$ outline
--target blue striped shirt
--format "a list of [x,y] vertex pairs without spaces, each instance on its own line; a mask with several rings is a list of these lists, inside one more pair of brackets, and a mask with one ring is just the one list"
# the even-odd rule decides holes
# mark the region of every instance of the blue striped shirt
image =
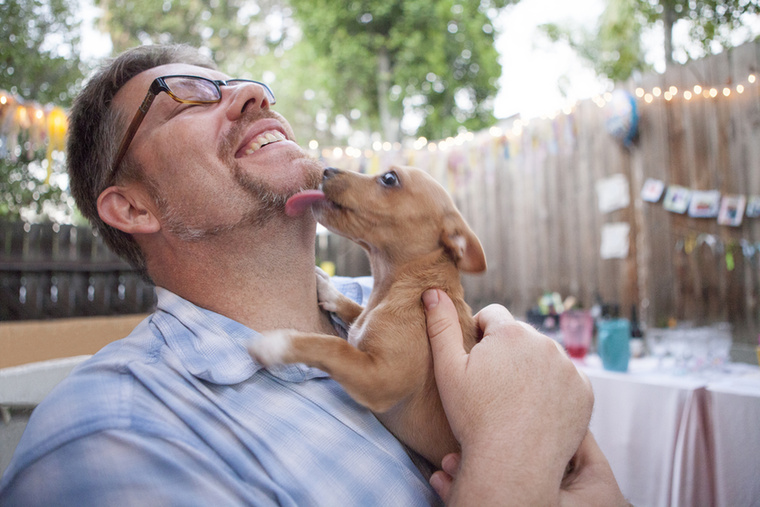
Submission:
[[[244,345],[258,333],[232,320],[196,306],[168,291],[158,288],[158,308],[126,338],[109,345],[73,371],[35,410],[0,485],[0,505],[170,505],[403,506],[440,504],[440,500],[398,442],[367,409],[358,405],[321,370],[293,364],[265,370],[250,358]],[[355,301],[367,303],[371,279],[335,279],[336,286]]]

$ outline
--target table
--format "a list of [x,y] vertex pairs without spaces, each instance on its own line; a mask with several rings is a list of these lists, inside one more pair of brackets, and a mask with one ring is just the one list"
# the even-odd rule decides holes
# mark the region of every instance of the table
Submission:
[[760,374],[750,374],[734,379],[708,383],[707,388],[707,416],[712,425],[710,434],[712,450],[714,454],[714,490],[716,506],[760,505]]
[[727,364],[724,371],[709,370],[700,374],[677,375],[661,371],[653,358],[632,359],[627,374],[604,371],[598,357],[593,355],[576,364],[589,377],[595,393],[595,405],[590,427],[608,460],[626,498],[638,507],[655,506],[745,506],[760,505],[760,368],[752,365]]

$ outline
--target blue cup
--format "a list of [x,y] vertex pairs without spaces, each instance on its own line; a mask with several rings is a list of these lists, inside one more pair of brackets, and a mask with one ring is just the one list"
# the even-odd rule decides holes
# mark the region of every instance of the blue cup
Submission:
[[605,319],[597,322],[598,331],[597,338],[597,347],[598,353],[602,361],[604,369],[612,371],[623,372],[627,372],[630,355],[630,345],[631,329],[630,322],[626,319]]

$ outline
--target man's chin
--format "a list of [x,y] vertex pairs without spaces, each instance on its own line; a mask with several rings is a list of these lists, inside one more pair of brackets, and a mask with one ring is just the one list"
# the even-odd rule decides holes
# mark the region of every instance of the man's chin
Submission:
[[317,159],[307,154],[303,160],[305,176],[305,182],[303,186],[300,190],[309,189],[318,189],[322,181],[324,169],[324,164]]

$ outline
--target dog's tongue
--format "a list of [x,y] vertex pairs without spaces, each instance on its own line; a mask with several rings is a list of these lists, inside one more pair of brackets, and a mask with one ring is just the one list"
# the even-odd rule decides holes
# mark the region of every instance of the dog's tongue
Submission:
[[304,190],[290,197],[287,201],[285,207],[285,211],[288,216],[294,217],[302,214],[316,202],[324,200],[326,195],[320,190]]

